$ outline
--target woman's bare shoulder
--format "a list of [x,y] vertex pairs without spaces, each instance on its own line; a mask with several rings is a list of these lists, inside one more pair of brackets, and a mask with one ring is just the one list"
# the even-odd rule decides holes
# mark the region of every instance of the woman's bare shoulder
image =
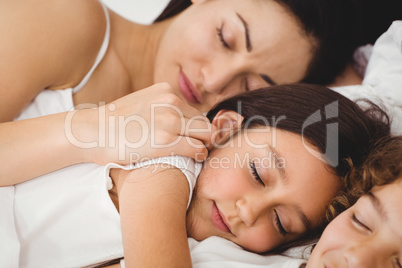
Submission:
[[82,79],[91,67],[102,43],[106,27],[106,19],[102,6],[98,0],[1,0],[0,5],[0,34],[3,40],[0,44],[0,94],[5,97],[0,100],[0,121],[10,120],[42,90],[48,87],[66,87],[73,86]]

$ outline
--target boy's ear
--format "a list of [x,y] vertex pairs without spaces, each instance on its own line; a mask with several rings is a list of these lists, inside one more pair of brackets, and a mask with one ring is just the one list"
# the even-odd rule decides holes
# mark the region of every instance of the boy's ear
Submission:
[[212,124],[216,126],[217,127],[217,131],[214,137],[214,142],[218,144],[221,144],[227,140],[230,136],[241,128],[241,125],[244,118],[239,114],[236,112],[228,110],[220,110],[216,115],[212,121]]

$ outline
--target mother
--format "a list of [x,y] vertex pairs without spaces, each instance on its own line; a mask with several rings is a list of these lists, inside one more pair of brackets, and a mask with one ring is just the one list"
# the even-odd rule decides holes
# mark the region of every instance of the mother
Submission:
[[[0,3],[0,32],[6,42],[0,43],[0,95],[0,123],[17,119],[22,110],[28,106],[47,108],[46,114],[58,114],[36,119],[0,124],[0,162],[6,163],[0,172],[1,185],[14,184],[69,165],[84,162],[103,164],[108,162],[129,163],[128,155],[133,152],[152,157],[168,154],[172,151],[192,157],[197,153],[207,154],[207,150],[200,146],[196,148],[182,141],[174,147],[156,151],[149,142],[138,148],[124,147],[124,157],[119,157],[119,146],[112,145],[123,143],[119,138],[103,145],[100,136],[112,133],[110,129],[100,135],[99,109],[89,109],[72,112],[74,119],[69,127],[76,140],[83,142],[95,141],[96,145],[85,149],[76,146],[66,137],[65,113],[75,105],[90,103],[99,105],[120,99],[105,110],[106,126],[110,125],[108,120],[117,115],[125,116],[136,114],[142,116],[150,124],[150,104],[162,102],[173,104],[183,111],[185,118],[201,114],[196,110],[205,111],[220,99],[245,91],[268,85],[302,81],[328,83],[343,69],[357,43],[355,35],[358,24],[355,14],[357,7],[347,0],[283,1],[264,0],[252,1],[230,0],[192,0],[193,4],[175,16],[147,26],[132,23],[108,10],[97,0],[50,1],[46,0],[34,1],[30,0],[18,1],[7,0]],[[210,141],[209,133],[183,133],[177,124],[170,123],[166,118],[176,118],[177,114],[162,109],[158,117],[162,123],[155,125],[156,140],[164,145],[182,135],[191,137],[199,146]],[[145,132],[135,124],[126,124],[124,134],[131,140],[139,140]],[[168,82],[172,88],[162,85],[155,86],[152,90],[140,91],[156,82]],[[197,128],[209,127],[208,123],[197,121]],[[19,168],[22,161],[25,169]]]

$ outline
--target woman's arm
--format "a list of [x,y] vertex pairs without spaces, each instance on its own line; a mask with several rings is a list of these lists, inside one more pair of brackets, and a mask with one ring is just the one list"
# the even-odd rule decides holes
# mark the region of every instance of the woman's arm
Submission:
[[71,144],[66,137],[65,132],[64,121],[66,113],[62,113],[34,119],[3,123],[0,124],[0,161],[2,165],[0,169],[0,186],[4,186],[13,185],[61,168],[84,161],[84,155],[85,151]]
[[102,7],[98,0],[89,0],[85,1],[77,0],[68,1],[60,0],[2,0],[0,4],[0,34],[3,40],[0,45],[0,160],[2,164],[0,170],[0,186],[15,184],[62,167],[77,163],[82,161],[81,156],[76,149],[66,142],[64,131],[64,115],[56,115],[45,118],[15,122],[5,123],[14,119],[35,96],[45,88],[67,88],[78,84],[92,66],[102,42],[106,25],[106,21]]
[[186,224],[186,212],[189,193],[189,185],[186,178],[180,170],[172,167],[163,166],[152,166],[131,171],[126,171],[120,170],[111,175],[120,177],[117,183],[123,239],[125,263],[127,267],[170,267],[174,268],[181,267],[191,267],[191,258],[187,239]]
[[[13,185],[67,166],[84,162],[93,162],[99,164],[105,164],[111,162],[126,164],[142,161],[161,156],[167,156],[173,153],[201,160],[207,156],[208,152],[204,144],[211,144],[211,138],[214,128],[200,112],[190,106],[173,93],[171,87],[165,83],[161,83],[128,95],[112,103],[113,109],[108,106],[103,106],[93,109],[85,109],[63,113],[32,119],[0,124],[0,160],[2,164],[0,171],[0,186]],[[152,109],[154,104],[164,106]]]

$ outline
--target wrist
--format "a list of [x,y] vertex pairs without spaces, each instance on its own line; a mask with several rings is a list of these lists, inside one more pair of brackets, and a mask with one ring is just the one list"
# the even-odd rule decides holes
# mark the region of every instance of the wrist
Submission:
[[64,124],[65,136],[67,143],[71,150],[70,150],[73,154],[78,163],[95,162],[99,162],[99,154],[95,153],[99,150],[98,135],[98,124],[97,109],[84,109],[72,111],[67,113],[65,117]]

